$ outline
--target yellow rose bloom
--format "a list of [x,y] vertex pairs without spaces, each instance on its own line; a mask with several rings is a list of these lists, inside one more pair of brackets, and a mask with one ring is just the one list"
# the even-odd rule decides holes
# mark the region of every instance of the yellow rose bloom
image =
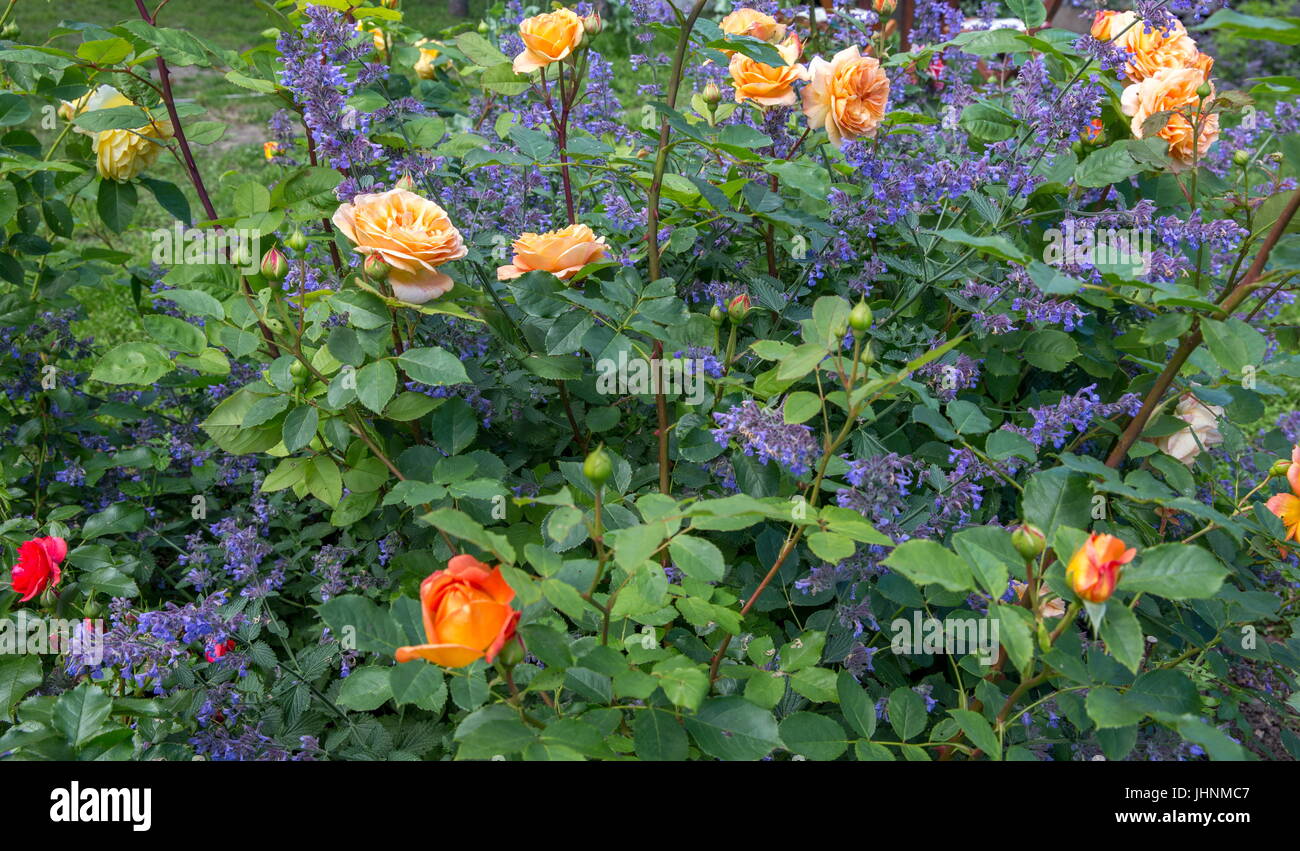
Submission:
[[516,73],[530,73],[569,56],[579,47],[585,35],[583,20],[571,10],[563,8],[552,12],[541,14],[522,21],[519,26],[519,33],[525,45],[524,50],[513,60],[513,68]]
[[1181,22],[1175,20],[1172,28],[1167,31],[1152,26],[1149,32],[1147,25],[1132,11],[1120,12],[1098,12],[1091,30],[1093,37],[1105,41],[1110,41],[1129,52],[1124,74],[1133,82],[1139,82],[1164,69],[1201,68],[1206,78],[1213,60],[1201,54]]
[[415,73],[422,79],[433,79],[435,75],[435,68],[440,52],[436,47],[427,47],[423,45],[434,44],[431,40],[426,38],[419,41],[414,45],[419,49],[420,56],[414,66]]
[[[163,149],[161,141],[172,138],[173,130],[171,122],[165,119],[159,119],[136,129],[112,129],[94,133],[78,127],[77,131],[93,137],[92,149],[96,156],[97,171],[101,178],[122,182],[132,180],[154,163]],[[111,86],[104,85],[68,106],[69,118],[94,111],[134,105],[131,101]]]
[[441,265],[463,257],[468,253],[459,230],[452,225],[444,209],[437,204],[405,189],[396,188],[382,193],[357,195],[351,202],[341,205],[332,218],[334,225],[356,246],[355,250],[368,257],[374,255],[392,268],[388,278],[396,298],[412,304],[420,304],[439,297],[454,286],[452,279],[437,269]]
[[736,103],[751,101],[763,107],[792,106],[799,100],[794,90],[794,83],[807,79],[807,70],[797,62],[802,52],[802,45],[797,35],[792,35],[776,47],[786,64],[776,67],[760,63],[738,52],[732,55],[729,68],[735,90]]
[[585,224],[575,224],[560,230],[541,234],[525,233],[513,243],[514,256],[511,264],[499,267],[498,280],[511,280],[531,271],[549,272],[566,281],[588,264],[603,259],[607,251],[604,237],[597,238],[593,231]]
[[884,115],[889,93],[889,80],[875,57],[862,56],[857,45],[838,52],[829,63],[817,56],[808,67],[810,82],[802,91],[803,110],[812,129],[824,128],[832,144],[842,148],[843,141],[874,137]]

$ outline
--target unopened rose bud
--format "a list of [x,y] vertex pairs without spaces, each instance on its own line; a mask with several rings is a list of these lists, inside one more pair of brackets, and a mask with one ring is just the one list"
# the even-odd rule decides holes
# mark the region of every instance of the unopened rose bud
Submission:
[[732,322],[739,324],[744,320],[748,313],[752,308],[752,303],[747,293],[742,293],[731,300],[728,305],[728,315]]
[[300,361],[295,360],[290,365],[289,372],[295,386],[305,386],[308,382],[310,377],[307,367]]
[[403,174],[401,178],[395,183],[395,188],[407,191],[414,191],[416,185],[412,176],[411,176],[409,172]]
[[1269,154],[1268,158],[1274,163],[1278,163],[1282,162],[1284,158],[1284,154],[1280,151],[1276,151]]
[[517,635],[512,640],[508,641],[502,649],[498,657],[498,661],[506,668],[509,669],[514,667],[524,660],[525,650]]
[[40,603],[43,608],[51,609],[57,604],[58,596],[53,585],[49,585],[40,595]]
[[1277,460],[1271,467],[1269,471],[1270,477],[1282,477],[1286,476],[1291,466],[1291,462],[1287,460]]
[[273,281],[282,281],[287,275],[289,270],[288,263],[285,257],[278,249],[273,247],[265,253],[261,262],[260,271],[263,277]]
[[285,245],[295,252],[299,252],[305,249],[307,245],[307,236],[300,230],[296,230],[285,239]]
[[363,263],[363,273],[367,278],[373,282],[378,283],[386,281],[392,268],[377,254],[368,254]]
[[1212,94],[1212,89],[1208,83],[1203,82],[1195,91],[1199,99],[1204,99],[1208,97]]
[[17,40],[21,35],[21,27],[15,22],[8,22],[0,31],[0,37],[11,40]]
[[603,29],[603,22],[600,16],[596,11],[583,18],[583,26],[587,35],[592,36],[599,35]]
[[103,606],[98,602],[92,598],[83,605],[82,613],[85,618],[94,619],[99,617],[103,612]]
[[601,445],[590,453],[584,461],[583,466],[584,474],[592,484],[598,488],[604,484],[612,474],[612,463]]
[[1012,533],[1012,542],[1014,547],[1021,556],[1028,561],[1037,558],[1045,549],[1045,536],[1041,530],[1031,524],[1021,524]]
[[864,366],[869,367],[874,363],[876,358],[872,341],[868,340],[863,343],[859,359]]
[[886,16],[891,14],[895,11],[897,4],[897,0],[874,0],[873,4],[876,11],[882,16]]
[[1236,150],[1233,155],[1233,161],[1237,166],[1246,166],[1252,157],[1249,152],[1245,150]]
[[713,106],[719,103],[722,98],[722,93],[720,88],[715,82],[709,82],[704,88],[701,94],[702,100],[708,105]]
[[851,310],[849,317],[849,323],[851,328],[857,333],[864,332],[870,328],[873,322],[873,314],[870,308],[863,299]]
[[715,326],[720,326],[726,318],[726,313],[718,305],[714,305],[711,309],[709,315]]

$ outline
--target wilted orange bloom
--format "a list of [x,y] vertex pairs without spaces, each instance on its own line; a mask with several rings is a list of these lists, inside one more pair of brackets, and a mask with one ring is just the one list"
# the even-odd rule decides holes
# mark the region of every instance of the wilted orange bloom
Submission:
[[810,82],[802,91],[803,110],[812,129],[824,128],[832,144],[840,146],[847,140],[873,137],[884,115],[889,93],[889,80],[875,57],[861,55],[858,46],[852,46],[836,54],[829,63],[816,56],[808,67]]
[[569,56],[579,47],[585,34],[584,22],[574,11],[563,8],[555,11],[541,14],[524,20],[519,24],[519,33],[525,45],[524,50],[514,58],[513,67],[516,73],[530,73]]
[[431,46],[434,42],[426,38],[415,43],[415,47],[419,50],[419,58],[413,67],[418,77],[422,79],[433,79],[435,75],[435,68],[440,52],[436,47]]
[[[1065,614],[1066,604],[1062,599],[1046,592],[1045,585],[1040,590],[1038,613],[1045,618],[1051,618],[1060,617]],[[1013,579],[1011,585],[1017,599],[1023,601],[1028,588],[1027,584]]]
[[1135,557],[1136,549],[1127,547],[1121,539],[1108,534],[1091,533],[1088,539],[1071,558],[1066,569],[1066,576],[1076,594],[1084,600],[1094,603],[1103,603],[1110,597],[1118,583],[1121,568]]
[[1266,503],[1267,508],[1280,519],[1286,530],[1286,540],[1300,541],[1300,444],[1293,449],[1290,466],[1285,474],[1292,493],[1276,493]]
[[515,594],[502,576],[499,567],[492,568],[469,555],[462,554],[451,558],[446,569],[430,574],[421,584],[420,599],[426,644],[397,648],[395,655],[398,662],[407,662],[419,658],[449,668],[464,667],[482,658],[491,664],[514,634],[520,613],[510,606]]
[[597,238],[593,231],[585,224],[575,224],[560,230],[542,234],[525,233],[513,243],[514,256],[512,263],[498,268],[498,280],[511,280],[531,271],[548,271],[564,281],[570,278],[586,265],[604,258],[607,251],[604,237]]
[[738,52],[732,55],[729,68],[735,90],[736,103],[751,101],[763,107],[793,106],[798,100],[793,83],[807,79],[807,70],[797,62],[802,52],[802,44],[797,34],[793,34],[776,48],[785,61],[784,65],[775,67],[760,63]]
[[[766,42],[776,43],[782,41],[786,35],[787,28],[768,15],[752,8],[740,8],[727,15],[720,23],[720,28],[726,33],[734,35],[747,35]],[[724,50],[730,56],[734,51]]]
[[[1161,112],[1174,111],[1157,135],[1168,143],[1168,153],[1174,164],[1171,170],[1176,173],[1182,171],[1204,156],[1219,134],[1219,115],[1204,109],[1199,118],[1200,132],[1196,135],[1196,111],[1201,102],[1196,91],[1206,80],[1200,71],[1194,68],[1164,69],[1138,83],[1129,86],[1123,91],[1122,106],[1125,114],[1131,116],[1131,130],[1136,138],[1144,138],[1143,124],[1151,116]],[[1203,101],[1205,108],[1213,101],[1214,95],[1212,87],[1211,94]]]
[[437,270],[439,266],[465,256],[467,252],[460,231],[452,225],[444,209],[437,204],[405,189],[396,188],[383,193],[358,195],[349,203],[341,205],[332,218],[334,225],[356,245],[356,251],[368,256],[376,255],[392,268],[388,280],[397,299],[419,305],[440,296],[453,287],[451,277]]

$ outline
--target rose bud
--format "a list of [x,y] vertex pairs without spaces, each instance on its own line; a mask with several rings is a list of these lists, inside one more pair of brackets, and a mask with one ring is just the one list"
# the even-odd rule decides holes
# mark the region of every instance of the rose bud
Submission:
[[395,184],[395,188],[411,192],[415,191],[415,182],[413,177],[408,172],[403,174]]
[[387,279],[392,269],[378,254],[369,254],[363,262],[363,273],[371,282],[380,283]]
[[873,322],[873,314],[870,308],[864,300],[860,300],[858,304],[851,310],[849,317],[849,323],[852,329],[857,333],[864,332],[870,328]]
[[584,461],[583,466],[584,475],[597,487],[603,485],[609,478],[612,473],[612,464],[602,445],[590,453]]
[[743,293],[730,300],[727,310],[729,318],[735,323],[741,323],[752,308],[752,303],[747,293]]
[[709,82],[704,88],[701,94],[702,101],[711,106],[718,104],[722,98],[722,93],[720,88],[715,82]]
[[296,230],[285,239],[284,243],[287,247],[296,252],[300,252],[306,248],[308,242],[305,233],[300,230]]
[[263,277],[273,281],[282,281],[287,275],[289,270],[286,258],[278,249],[274,247],[267,251],[262,259],[260,270]]
[[1092,533],[1070,560],[1066,569],[1066,576],[1072,588],[1079,597],[1091,603],[1103,603],[1110,597],[1118,583],[1122,566],[1130,562],[1136,554],[1136,549],[1127,547],[1121,539],[1108,534]]
[[721,325],[726,317],[725,313],[716,303],[711,309],[709,315],[712,322],[717,326]]
[[592,36],[599,35],[603,29],[603,22],[599,13],[593,12],[582,19],[584,29],[587,35]]
[[59,565],[67,555],[67,545],[64,539],[56,537],[43,537],[27,541],[19,547],[17,562],[11,571],[11,588],[21,596],[19,602],[25,602],[58,584],[61,577]]
[[1028,561],[1036,558],[1045,550],[1045,537],[1041,530],[1031,524],[1021,524],[1012,533],[1012,542],[1014,547],[1021,556]]
[[395,656],[398,662],[407,662],[419,658],[449,668],[464,667],[481,658],[491,664],[515,634],[515,626],[521,614],[510,606],[515,595],[497,567],[492,568],[469,555],[463,554],[451,558],[446,569],[433,572],[421,584],[420,599],[427,644],[397,648]]
[[1292,461],[1286,460],[1278,460],[1270,467],[1269,474],[1270,477],[1281,477],[1286,476],[1291,466]]

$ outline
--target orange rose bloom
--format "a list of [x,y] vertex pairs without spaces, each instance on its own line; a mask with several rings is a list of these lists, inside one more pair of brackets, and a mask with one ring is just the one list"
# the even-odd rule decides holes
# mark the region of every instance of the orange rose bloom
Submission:
[[565,281],[588,264],[603,259],[607,251],[604,237],[597,238],[593,231],[585,224],[575,224],[560,230],[541,234],[525,233],[513,243],[514,256],[512,264],[498,267],[498,280],[511,280],[531,271],[546,271]]
[[1267,508],[1280,519],[1286,530],[1286,540],[1294,540],[1300,542],[1300,446],[1296,446],[1293,450],[1290,467],[1285,475],[1293,493],[1279,493],[1272,496],[1266,503]]
[[[1173,173],[1183,171],[1196,160],[1202,158],[1219,135],[1219,115],[1207,111],[1200,116],[1200,136],[1195,139],[1194,124],[1188,115],[1196,110],[1199,100],[1196,91],[1206,80],[1200,71],[1193,68],[1163,69],[1138,83],[1129,86],[1123,91],[1122,106],[1125,114],[1131,116],[1131,130],[1136,138],[1143,139],[1143,125],[1147,118],[1160,112],[1176,110],[1157,135],[1168,143],[1168,155],[1174,160]],[[1210,96],[1205,99],[1206,106],[1212,102],[1214,95],[1212,90]]]
[[469,555],[462,554],[451,558],[446,569],[430,574],[421,584],[420,599],[427,644],[397,648],[395,655],[398,662],[406,662],[418,658],[449,668],[464,667],[481,658],[491,663],[514,634],[520,615],[510,604],[515,595],[500,573],[500,567],[491,568]]
[[437,204],[402,188],[396,188],[383,193],[358,195],[352,202],[341,205],[332,218],[334,225],[356,245],[356,251],[367,256],[376,255],[392,268],[388,279],[397,298],[408,303],[420,304],[440,296],[453,287],[451,277],[436,270],[438,266],[465,256],[467,252],[460,233],[451,223],[445,211]]
[[567,57],[577,49],[586,33],[581,17],[569,9],[560,9],[554,12],[545,13],[523,20],[519,26],[519,33],[526,48],[514,59],[513,68],[516,73],[530,73]]
[[1091,31],[1094,38],[1104,41],[1110,41],[1128,51],[1130,57],[1125,68],[1125,74],[1133,82],[1139,82],[1155,74],[1162,69],[1198,68],[1207,79],[1213,59],[1201,53],[1181,22],[1176,21],[1168,32],[1154,26],[1148,33],[1146,23],[1138,18],[1134,12],[1097,12]]
[[811,80],[802,92],[803,110],[812,129],[824,128],[832,144],[840,147],[845,140],[873,137],[884,114],[889,93],[889,81],[875,57],[862,56],[857,46],[852,46],[836,54],[829,63],[819,57],[813,58],[808,70]]
[[1112,594],[1118,582],[1121,567],[1131,561],[1136,556],[1136,549],[1127,547],[1122,540],[1112,535],[1092,533],[1070,560],[1066,569],[1066,576],[1076,594],[1084,600],[1094,603],[1104,603]]
[[797,62],[802,52],[802,45],[796,33],[776,47],[786,64],[782,66],[775,67],[760,63],[738,52],[732,55],[729,68],[735,90],[735,99],[738,104],[749,100],[763,107],[795,105],[797,98],[793,83],[807,79],[807,70]]
[[[774,43],[782,41],[786,35],[786,26],[777,22],[774,18],[755,9],[749,8],[742,8],[729,13],[720,23],[720,28],[726,33],[733,35],[747,35],[763,41]],[[722,51],[730,55],[733,51]]]

